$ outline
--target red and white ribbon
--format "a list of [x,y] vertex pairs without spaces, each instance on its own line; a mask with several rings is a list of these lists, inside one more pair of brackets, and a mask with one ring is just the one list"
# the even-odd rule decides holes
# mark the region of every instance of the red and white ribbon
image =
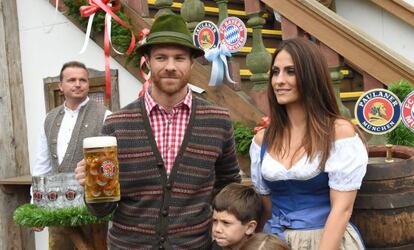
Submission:
[[[140,60],[140,74],[141,76],[145,81],[141,90],[138,95],[139,96],[143,96],[151,84],[151,79],[150,81],[151,73],[150,71],[148,74],[145,71],[144,67],[146,64],[146,60],[144,56],[142,56]],[[138,43],[139,45],[143,45],[146,41],[148,34],[149,36],[150,30],[146,28],[144,28],[139,34],[138,39]]]
[[[82,49],[80,53],[83,53],[86,49],[89,39],[91,31],[94,16],[97,11],[101,10],[105,11],[104,40],[105,67],[106,89],[106,98],[109,99],[111,98],[111,88],[110,65],[110,49],[111,43],[110,38],[111,30],[111,18],[112,18],[123,26],[129,29],[129,25],[116,15],[117,14],[113,13],[121,8],[121,4],[119,0],[89,0],[88,5],[80,7],[80,13],[82,17],[89,17],[87,30],[84,44]],[[133,50],[135,46],[135,36],[131,29],[131,40],[130,45],[124,55],[129,55]],[[123,54],[119,52],[115,50],[119,54]]]

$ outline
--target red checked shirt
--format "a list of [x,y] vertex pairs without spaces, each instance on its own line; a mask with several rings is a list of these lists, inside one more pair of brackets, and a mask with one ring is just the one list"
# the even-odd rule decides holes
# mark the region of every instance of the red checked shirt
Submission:
[[189,89],[187,94],[183,100],[174,106],[171,113],[170,113],[163,107],[157,103],[155,101],[151,96],[148,91],[145,92],[144,99],[146,109],[150,122],[151,127],[154,134],[158,149],[160,152],[166,168],[167,175],[169,175],[173,166],[174,162],[179,150],[184,137],[184,135],[188,125],[191,111],[192,97],[191,89]]

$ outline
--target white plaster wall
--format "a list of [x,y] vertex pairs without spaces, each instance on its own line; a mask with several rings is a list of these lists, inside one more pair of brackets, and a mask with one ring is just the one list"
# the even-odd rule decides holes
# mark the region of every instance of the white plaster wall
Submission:
[[[36,157],[37,138],[45,116],[45,107],[43,85],[43,78],[58,75],[62,64],[71,60],[77,60],[85,63],[87,67],[93,68],[99,70],[104,70],[104,57],[103,50],[91,40],[87,50],[82,56],[78,54],[83,44],[84,37],[84,33],[66,19],[62,14],[58,13],[55,18],[55,8],[50,5],[48,0],[17,0],[21,51],[23,81],[24,85],[25,112],[26,112],[28,140],[30,164],[33,165]],[[142,84],[130,74],[119,64],[115,60],[111,59],[111,68],[119,70],[119,80],[120,102],[121,107],[134,100],[141,88]],[[36,233],[36,249],[39,250],[47,249],[47,232]]]
[[413,27],[397,18],[381,8],[367,0],[336,0],[337,13],[374,38],[383,44],[408,60],[414,63],[414,27]]

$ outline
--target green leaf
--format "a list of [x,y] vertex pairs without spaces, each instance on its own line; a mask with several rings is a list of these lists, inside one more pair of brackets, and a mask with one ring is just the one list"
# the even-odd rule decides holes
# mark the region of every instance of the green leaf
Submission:
[[249,153],[249,149],[253,138],[255,134],[253,130],[247,126],[239,122],[233,122],[234,131],[234,135],[236,147],[236,151],[237,153],[242,155],[246,155]]

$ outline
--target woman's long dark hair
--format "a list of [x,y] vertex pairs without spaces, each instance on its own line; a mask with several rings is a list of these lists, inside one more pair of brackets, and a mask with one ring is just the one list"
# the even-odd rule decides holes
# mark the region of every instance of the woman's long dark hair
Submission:
[[[299,97],[305,110],[306,118],[306,132],[299,148],[303,148],[311,161],[320,153],[320,163],[319,167],[323,169],[327,160],[335,138],[335,128],[334,123],[337,118],[341,118],[340,112],[335,97],[326,60],[324,56],[316,45],[309,41],[302,38],[296,38],[283,41],[274,54],[272,63],[274,63],[276,56],[282,51],[288,52],[292,58],[294,66]],[[268,88],[268,98],[270,109],[270,123],[265,135],[264,139],[269,151],[274,151],[278,155],[288,154],[290,142],[291,126],[285,106],[278,103],[271,83],[273,74],[271,70]],[[299,152],[297,150],[294,155]]]

